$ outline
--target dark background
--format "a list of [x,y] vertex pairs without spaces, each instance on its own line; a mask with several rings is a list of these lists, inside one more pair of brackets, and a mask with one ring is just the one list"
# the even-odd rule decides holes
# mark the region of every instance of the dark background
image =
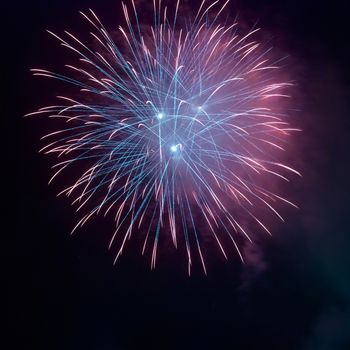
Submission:
[[58,85],[31,77],[28,68],[39,67],[56,68],[64,62],[64,53],[43,29],[58,31],[83,25],[77,12],[92,7],[109,29],[114,27],[121,16],[119,0],[35,1],[8,1],[1,4],[3,77],[2,128],[6,146],[2,148],[2,173],[6,178],[2,183],[2,199],[4,219],[2,226],[5,283],[7,313],[3,314],[9,342],[3,341],[3,349],[226,349],[341,350],[350,349],[350,311],[349,152],[350,62],[348,9],[342,1],[320,2],[304,0],[272,1],[245,0],[233,2],[231,9],[233,18],[238,8],[242,18],[249,23],[258,20],[260,26],[273,35],[273,43],[279,51],[290,53],[291,73],[297,82],[295,103],[300,112],[296,113],[296,122],[304,131],[296,140],[291,163],[303,172],[303,178],[293,182],[291,196],[301,206],[300,210],[288,212],[286,224],[277,228],[273,238],[262,241],[251,253],[247,264],[243,266],[235,259],[210,265],[208,277],[203,276],[198,265],[191,277],[187,276],[181,257],[158,265],[157,271],[150,271],[149,261],[130,248],[117,266],[112,266],[113,254],[107,250],[108,234],[113,228],[99,218],[73,236],[69,235],[75,221],[74,209],[63,199],[56,199],[57,187],[46,185],[50,174],[50,161],[37,153],[40,146],[39,138],[45,133],[48,124],[40,120],[26,120],[21,116],[52,101]]

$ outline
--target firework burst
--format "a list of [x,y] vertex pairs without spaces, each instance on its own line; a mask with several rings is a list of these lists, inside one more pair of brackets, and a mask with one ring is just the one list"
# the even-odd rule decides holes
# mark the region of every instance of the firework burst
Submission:
[[97,214],[114,214],[116,228],[109,245],[116,253],[116,261],[133,233],[142,237],[142,253],[150,251],[151,267],[155,267],[159,241],[170,239],[175,247],[182,246],[187,255],[189,273],[194,253],[199,257],[206,273],[206,267],[203,243],[210,236],[225,258],[230,244],[244,261],[240,247],[243,240],[253,241],[247,227],[247,218],[263,231],[270,232],[259,215],[263,207],[273,215],[283,220],[277,209],[279,202],[293,204],[264,185],[267,179],[287,179],[288,173],[300,174],[281,162],[285,144],[292,129],[287,122],[287,116],[280,107],[290,83],[279,80],[277,62],[271,59],[270,49],[265,49],[253,39],[256,28],[242,35],[236,22],[231,24],[220,24],[219,18],[228,2],[222,5],[217,1],[207,6],[204,0],[195,15],[179,22],[179,0],[172,11],[154,0],[154,22],[151,26],[142,25],[134,2],[128,7],[122,3],[125,25],[119,27],[118,43],[102,24],[93,11],[81,15],[92,25],[92,44],[86,44],[67,31],[64,37],[49,32],[79,57],[79,65],[66,65],[72,72],[64,75],[41,69],[33,69],[34,74],[57,79],[73,85],[78,89],[74,97],[59,96],[60,104],[43,108],[29,115],[43,114],[62,121],[62,128],[43,137],[48,143],[41,151],[57,155],[58,161],[54,166],[55,171],[50,182],[59,174],[74,168],[81,173],[71,184],[60,193],[71,197],[82,217],[73,231]]

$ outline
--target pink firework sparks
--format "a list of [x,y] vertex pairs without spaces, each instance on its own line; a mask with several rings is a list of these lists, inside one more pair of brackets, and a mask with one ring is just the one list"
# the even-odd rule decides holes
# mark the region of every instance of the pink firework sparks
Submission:
[[62,121],[62,128],[43,137],[49,143],[41,150],[47,154],[56,154],[58,159],[51,181],[58,175],[72,168],[80,171],[80,175],[60,193],[72,198],[78,212],[84,213],[73,231],[99,213],[114,215],[116,228],[109,245],[116,253],[116,262],[133,233],[143,238],[142,253],[151,252],[151,268],[155,267],[159,241],[170,239],[174,246],[186,252],[190,272],[194,254],[198,254],[205,274],[207,270],[203,245],[209,236],[226,259],[227,250],[233,248],[244,262],[239,246],[246,240],[253,241],[249,227],[271,233],[263,219],[262,208],[283,221],[277,209],[280,203],[295,205],[265,185],[280,179],[288,181],[288,175],[300,175],[297,171],[282,163],[284,148],[293,129],[289,126],[282,102],[291,83],[279,80],[278,65],[271,57],[271,52],[253,39],[258,28],[242,35],[237,23],[221,24],[219,18],[228,2],[221,5],[218,0],[207,6],[204,0],[194,17],[179,21],[180,0],[172,11],[154,0],[154,23],[150,26],[141,25],[136,6],[132,0],[130,8],[122,4],[126,25],[119,26],[120,36],[117,45],[93,11],[82,15],[92,27],[93,45],[88,45],[69,32],[62,37],[50,32],[61,44],[75,53],[79,59],[78,65],[67,65],[71,73],[64,75],[41,69],[33,69],[33,74],[58,79],[77,87],[76,97],[59,96],[60,104],[42,108],[28,115],[47,115]]

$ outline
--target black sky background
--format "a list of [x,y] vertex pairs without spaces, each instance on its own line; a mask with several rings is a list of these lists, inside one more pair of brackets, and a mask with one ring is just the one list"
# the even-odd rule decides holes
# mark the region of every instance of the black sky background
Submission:
[[233,18],[238,8],[242,18],[249,23],[258,20],[261,27],[273,36],[272,42],[279,50],[290,54],[291,72],[297,82],[296,107],[301,110],[296,115],[296,123],[305,131],[297,136],[292,154],[293,165],[302,171],[303,178],[292,183],[290,196],[302,207],[297,211],[289,211],[285,225],[279,226],[272,239],[268,238],[259,243],[245,267],[232,257],[229,262],[212,263],[208,278],[198,268],[189,278],[180,256],[160,264],[155,271],[150,271],[149,262],[130,247],[118,265],[112,266],[113,254],[107,251],[109,234],[114,227],[99,218],[73,236],[68,235],[76,219],[73,208],[63,198],[56,198],[57,188],[46,185],[50,175],[50,160],[37,153],[41,145],[39,140],[49,125],[41,120],[25,120],[22,116],[51,101],[62,85],[31,77],[29,69],[35,67],[59,67],[65,62],[64,53],[44,30],[51,29],[57,32],[83,25],[77,12],[92,7],[109,29],[121,17],[119,1],[44,1],[34,0],[29,2],[8,1],[1,4],[2,21],[3,94],[2,123],[5,142],[2,172],[6,177],[2,184],[4,222],[1,231],[4,238],[6,312],[3,317],[7,326],[8,343],[2,349],[118,349],[220,349],[343,350],[350,349],[350,268],[349,195],[350,85],[349,10],[342,1],[322,2],[296,0],[292,1],[236,1],[230,6]]

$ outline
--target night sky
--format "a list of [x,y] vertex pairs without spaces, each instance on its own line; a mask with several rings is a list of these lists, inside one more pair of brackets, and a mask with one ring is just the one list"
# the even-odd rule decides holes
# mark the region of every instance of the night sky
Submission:
[[233,1],[230,10],[234,19],[238,9],[240,18],[249,25],[257,21],[278,51],[288,57],[288,69],[297,86],[293,102],[297,110],[293,122],[304,131],[295,136],[289,158],[292,165],[303,173],[303,178],[295,180],[286,189],[287,196],[300,205],[300,210],[287,210],[284,214],[287,223],[275,227],[272,238],[261,239],[248,253],[249,260],[243,266],[233,255],[228,262],[221,258],[213,259],[206,278],[198,265],[189,278],[182,254],[177,254],[159,263],[155,271],[150,270],[149,258],[142,257],[132,243],[117,265],[113,266],[114,253],[106,250],[114,224],[100,217],[73,236],[69,235],[77,218],[68,200],[55,197],[60,185],[47,186],[52,162],[37,152],[42,145],[38,139],[51,127],[42,119],[23,119],[23,115],[54,101],[54,96],[63,89],[62,84],[32,77],[28,69],[35,67],[59,69],[65,62],[65,52],[44,30],[49,29],[57,32],[86,26],[77,12],[92,7],[109,29],[116,27],[121,17],[119,0],[34,1],[8,1],[1,4],[3,30],[1,35],[4,76],[3,84],[2,121],[5,144],[2,165],[2,199],[4,219],[2,229],[5,276],[6,306],[5,321],[10,342],[3,349],[125,350],[134,349],[341,350],[350,349],[350,254],[349,205],[350,79],[349,12],[343,1],[319,2],[306,0],[268,1],[249,0]]

